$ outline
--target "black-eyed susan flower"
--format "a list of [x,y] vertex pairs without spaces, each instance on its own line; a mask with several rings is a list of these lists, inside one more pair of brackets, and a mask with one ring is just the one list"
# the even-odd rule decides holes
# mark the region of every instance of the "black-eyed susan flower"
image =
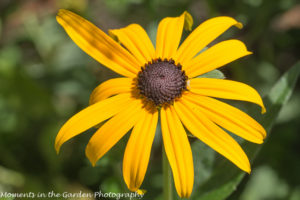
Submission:
[[191,149],[185,129],[212,148],[224,156],[241,169],[249,173],[250,167],[248,158],[238,143],[226,132],[221,127],[251,142],[262,143],[266,135],[264,128],[250,116],[240,110],[220,101],[214,98],[248,101],[259,105],[265,113],[265,108],[261,98],[254,88],[242,83],[228,80],[209,78],[197,78],[198,76],[222,66],[244,56],[251,54],[240,40],[229,40],[221,42],[201,52],[207,45],[232,26],[241,28],[242,24],[229,17],[216,17],[208,20],[201,24],[179,45],[183,29],[191,30],[193,21],[191,16],[187,11],[178,17],[167,17],[160,22],[158,27],[155,49],[144,29],[136,23],[123,28],[109,31],[109,36],[92,24],[81,17],[67,10],[60,10],[57,16],[57,20],[77,45],[84,51],[103,65],[125,77],[111,79],[101,84],[92,92],[89,106],[72,117],[63,126],[56,137],[55,146],[58,153],[62,144],[73,137],[107,120],[95,133],[90,140],[86,148],[86,155],[93,165],[108,151],[128,132],[132,130],[125,152],[123,162],[123,175],[128,188],[133,191],[139,190],[146,172],[159,115],[161,125],[164,148],[172,171],[176,189],[179,197],[189,197],[192,191],[194,179],[193,159]]

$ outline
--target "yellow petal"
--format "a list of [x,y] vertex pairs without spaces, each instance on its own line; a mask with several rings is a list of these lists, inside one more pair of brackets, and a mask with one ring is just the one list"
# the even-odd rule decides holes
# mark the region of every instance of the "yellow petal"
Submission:
[[138,72],[140,68],[139,64],[135,58],[125,49],[119,44],[94,25],[88,21],[76,14],[72,12],[65,10],[61,9],[58,14],[56,18],[58,22],[65,30],[74,42],[85,52],[96,60],[110,69],[124,76],[130,77],[134,77]]
[[91,138],[86,148],[86,155],[94,167],[99,159],[119,141],[130,129],[135,125],[142,115],[143,111],[142,104],[141,100],[136,99],[132,99],[130,103],[128,101],[127,105],[124,105],[124,109],[109,120],[102,126],[101,126]]
[[105,99],[111,96],[122,93],[130,93],[132,90],[133,85],[134,87],[134,83],[133,79],[129,78],[115,78],[113,79],[109,79],[109,80],[102,83],[94,89],[90,96],[90,100],[89,101],[90,105],[91,105],[97,102]]
[[217,17],[207,20],[198,26],[186,39],[179,48],[175,56],[176,61],[180,63],[184,66],[186,62],[193,58],[194,56],[202,50],[210,43],[233,25],[239,28],[242,28],[242,24],[238,22],[234,19],[230,17],[227,17],[223,16],[221,17]]
[[194,180],[194,173],[192,153],[190,145],[185,131],[172,105],[169,107],[161,109],[161,121],[162,133],[165,151],[171,167],[173,174],[176,189],[179,196],[183,198],[185,197],[188,198],[191,194],[193,186]]
[[155,54],[155,50],[151,41],[146,32],[140,25],[136,24],[132,24],[122,29],[118,29],[110,30],[109,32],[111,36],[112,36],[118,40],[131,52],[133,56],[135,56],[139,63],[141,68],[143,66],[154,58]]
[[62,127],[56,137],[55,144],[55,148],[58,154],[61,145],[75,136],[83,132],[92,127],[109,118],[124,109],[124,106],[127,106],[130,101],[130,95],[132,95],[128,93],[126,94],[121,94],[99,102],[86,108],[75,115],[66,122]]
[[154,137],[158,119],[158,111],[151,113],[145,110],[137,123],[134,127],[126,147],[123,162],[123,176],[126,184],[129,189],[134,192],[139,190],[144,178],[147,169],[150,156],[151,149]]
[[192,78],[213,70],[220,67],[225,65],[237,59],[247,55],[251,54],[251,52],[247,51],[247,49],[243,42],[242,42],[238,40],[228,40],[219,43],[204,51],[194,58],[188,61],[183,65],[183,69],[184,69],[188,77]]
[[190,91],[193,93],[201,95],[226,99],[246,101],[254,103],[258,105],[262,108],[262,113],[266,112],[263,102],[260,96],[255,89],[246,84],[239,82],[228,80],[208,78],[195,78],[190,80]]
[[249,173],[251,172],[249,160],[246,155],[238,143],[229,135],[223,130],[206,117],[202,112],[197,112],[195,104],[192,104],[187,101],[181,99],[174,103],[175,110],[183,123],[188,130],[197,138],[205,143],[219,153],[228,159],[237,166],[241,169]]
[[211,120],[222,127],[249,141],[256,143],[262,143],[264,138],[266,137],[266,132],[264,128],[256,121],[248,115],[240,110],[234,107],[215,99],[208,97],[193,94],[189,93],[189,94],[183,96],[182,98],[187,101],[191,102],[197,105],[197,112],[201,112],[205,115]]
[[143,195],[148,191],[144,189],[139,189],[136,191],[135,192],[140,195]]
[[157,32],[156,43],[156,57],[159,58],[165,59],[166,58],[168,59],[173,58],[180,42],[183,28],[189,29],[190,31],[192,24],[193,20],[191,16],[188,12],[184,12],[181,16],[177,17],[168,17],[163,19],[159,24]]

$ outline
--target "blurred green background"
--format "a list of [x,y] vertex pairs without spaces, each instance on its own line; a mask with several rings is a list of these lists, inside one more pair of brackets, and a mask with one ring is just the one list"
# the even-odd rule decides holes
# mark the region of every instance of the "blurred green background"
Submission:
[[[244,82],[256,88],[262,96],[267,94],[272,86],[284,72],[288,70],[299,58],[300,48],[300,3],[296,0],[216,0],[212,1],[188,0],[57,0],[0,0],[0,192],[65,192],[92,192],[101,190],[103,192],[128,192],[123,180],[121,169],[124,150],[128,136],[123,139],[105,156],[100,160],[96,167],[92,167],[84,155],[85,146],[95,130],[87,131],[63,145],[60,155],[56,155],[54,148],[54,140],[59,129],[67,119],[88,105],[89,95],[96,86],[102,82],[118,75],[103,67],[79,49],[56,22],[55,16],[59,8],[70,9],[91,21],[105,32],[109,29],[123,27],[131,23],[141,24],[147,31],[153,41],[155,39],[157,23],[164,17],[180,15],[184,10],[190,11],[194,19],[194,28],[206,19],[216,16],[225,15],[233,17],[245,24],[242,30],[231,28],[216,41],[233,38],[241,39],[254,54],[234,62],[221,69],[227,78]],[[292,97],[281,113],[272,132],[272,136],[266,140],[256,160],[252,165],[252,175],[246,177],[229,199],[254,200],[300,200],[300,128],[299,124],[300,114],[300,88],[298,84]],[[162,199],[161,150],[160,138],[156,137],[149,166],[143,186],[148,192],[144,199]]]

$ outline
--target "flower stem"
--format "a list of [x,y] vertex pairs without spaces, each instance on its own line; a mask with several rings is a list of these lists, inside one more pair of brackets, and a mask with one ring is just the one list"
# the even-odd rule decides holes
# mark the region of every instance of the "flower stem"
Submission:
[[173,200],[173,194],[172,177],[171,170],[169,164],[164,148],[164,146],[162,151],[163,173],[163,192],[164,200]]

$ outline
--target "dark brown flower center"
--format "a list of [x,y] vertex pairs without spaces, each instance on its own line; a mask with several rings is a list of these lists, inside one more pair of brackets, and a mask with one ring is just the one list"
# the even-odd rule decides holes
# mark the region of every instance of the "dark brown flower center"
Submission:
[[176,98],[180,97],[182,93],[186,88],[187,77],[182,69],[180,64],[175,65],[174,60],[170,60],[164,59],[166,60],[157,59],[148,64],[141,68],[141,70],[138,74],[138,88],[141,94],[158,106],[164,104],[168,104],[173,102]]

